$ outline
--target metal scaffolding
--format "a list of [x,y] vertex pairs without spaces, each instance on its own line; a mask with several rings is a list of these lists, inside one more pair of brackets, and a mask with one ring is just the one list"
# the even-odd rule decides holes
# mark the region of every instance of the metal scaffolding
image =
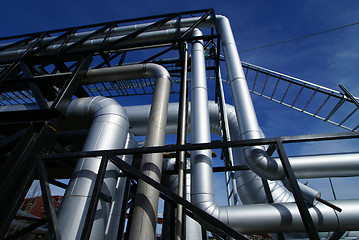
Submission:
[[[220,74],[221,50],[221,37],[213,8],[117,21],[0,38],[0,107],[15,106],[38,106],[8,111],[0,111],[1,136],[0,141],[0,188],[2,195],[0,205],[0,239],[13,239],[27,234],[40,226],[47,224],[49,239],[61,239],[56,213],[52,201],[49,183],[64,188],[68,187],[54,178],[67,178],[77,159],[88,157],[101,157],[101,162],[91,195],[92,195],[81,236],[81,240],[90,238],[96,210],[99,200],[111,201],[111,197],[101,191],[107,164],[111,163],[118,167],[127,178],[125,198],[122,207],[122,215],[118,230],[118,239],[127,239],[133,210],[131,209],[126,231],[125,226],[125,213],[134,205],[137,183],[141,180],[158,190],[161,198],[170,203],[173,208],[183,209],[179,213],[199,221],[204,229],[222,238],[248,239],[250,234],[242,234],[185,199],[183,192],[176,194],[118,157],[122,155],[130,155],[139,156],[152,153],[175,153],[180,164],[172,171],[163,171],[167,175],[190,172],[185,167],[185,155],[187,151],[210,149],[221,149],[224,157],[224,167],[213,168],[213,170],[229,173],[228,185],[234,171],[248,170],[247,166],[234,166],[231,156],[230,148],[265,145],[269,145],[267,152],[269,156],[277,151],[289,182],[308,235],[313,239],[320,239],[284,149],[283,145],[289,143],[359,138],[359,133],[348,133],[253,139],[249,140],[231,140],[228,136],[228,124],[226,119],[224,96]],[[157,78],[148,75],[141,78],[120,80],[106,80],[90,83],[86,81],[92,70],[122,66],[129,66],[135,63],[157,63],[165,67],[171,76],[171,85],[170,94],[178,94],[181,100],[180,105],[177,144],[148,147],[108,150],[65,152],[58,136],[64,133],[60,123],[72,99],[99,96],[110,98],[154,95]],[[242,63],[245,69],[251,92],[349,130],[357,131],[359,124],[346,125],[359,109],[358,101],[343,87],[343,93],[332,90],[246,63]],[[191,58],[187,58],[187,43],[202,40],[204,51],[210,53],[206,55],[206,69],[209,75],[215,76],[215,99],[219,104],[222,140],[208,143],[186,143],[187,105],[187,71],[192,72],[190,65]],[[10,236],[6,235],[13,219],[22,219],[17,213],[34,178],[40,181],[47,221],[27,217],[28,226]],[[338,122],[330,119],[345,104],[354,104],[354,109]],[[212,20],[212,27],[201,36],[192,36],[192,30]],[[171,227],[171,239],[182,232],[181,226],[173,217]],[[309,110],[310,105],[318,95],[324,95],[323,103],[314,110]],[[184,28],[180,27],[183,20],[194,16],[198,19]],[[295,105],[302,96],[310,97],[303,106]],[[330,110],[325,104],[329,103],[334,99],[338,102]],[[345,232],[335,232],[332,239],[339,239]],[[151,31],[157,34],[150,38],[142,37]],[[269,202],[273,202],[270,191],[266,191]],[[59,167],[58,161],[68,162],[68,165]],[[284,238],[282,233],[278,233],[279,238]],[[290,91],[294,99],[289,97]],[[141,58],[136,56],[139,51]]]

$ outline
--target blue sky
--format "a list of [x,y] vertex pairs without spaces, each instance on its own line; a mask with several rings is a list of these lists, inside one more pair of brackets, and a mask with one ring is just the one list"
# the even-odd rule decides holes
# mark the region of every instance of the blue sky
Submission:
[[[269,1],[261,0],[245,1],[241,0],[225,1],[202,0],[196,1],[141,1],[90,0],[84,1],[24,1],[15,0],[3,2],[0,17],[1,27],[0,36],[7,36],[115,20],[124,19],[181,11],[210,8],[214,8],[216,14],[226,15],[231,22],[233,30],[239,51],[294,38],[338,27],[359,21],[359,1],[354,0],[336,1],[331,0],[303,1]],[[354,95],[359,96],[359,87],[357,83],[359,74],[359,24],[347,28],[275,46],[240,53],[241,60],[334,89],[339,90],[338,84],[344,84]],[[286,108],[253,95],[253,99],[260,124],[266,136],[276,136],[334,132],[341,132],[346,131],[329,124]],[[356,151],[357,141],[347,141],[342,143],[327,143],[294,145],[290,147],[290,154],[296,155],[326,152],[335,152],[343,150],[349,152]],[[359,194],[349,190],[359,183],[358,179],[334,179],[334,186],[338,185],[338,191],[347,190],[340,195],[344,197],[358,197]],[[327,180],[313,181],[309,182],[314,187],[323,188],[323,197],[330,199],[331,197]],[[218,198],[219,202],[224,203],[223,198]],[[225,72],[222,77],[227,78]],[[348,191],[352,194],[347,196]]]

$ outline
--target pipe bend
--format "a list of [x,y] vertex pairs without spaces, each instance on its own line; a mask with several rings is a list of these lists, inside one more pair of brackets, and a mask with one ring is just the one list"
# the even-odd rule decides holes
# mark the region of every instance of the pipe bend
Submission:
[[166,68],[158,64],[152,63],[147,63],[143,64],[143,71],[145,75],[145,76],[152,77],[157,79],[161,77],[162,78],[166,78],[169,82],[170,80],[170,75]]
[[283,178],[284,177],[284,173],[278,171],[279,167],[278,168],[278,163],[271,157],[267,154],[267,152],[262,148],[257,148],[259,147],[252,149],[253,148],[248,148],[243,151],[247,152],[245,159],[250,169],[258,175],[258,176],[263,177],[270,180],[279,180]]
[[96,119],[100,117],[105,117],[107,122],[113,122],[114,117],[118,118],[122,118],[125,122],[129,123],[129,119],[126,111],[117,101],[113,99],[100,96],[91,97],[76,99],[70,103],[66,112],[66,118],[77,117],[91,117],[92,119]]

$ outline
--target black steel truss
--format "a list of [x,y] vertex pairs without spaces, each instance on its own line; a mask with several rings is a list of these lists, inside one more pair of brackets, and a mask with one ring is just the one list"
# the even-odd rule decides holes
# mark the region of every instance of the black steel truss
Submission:
[[[219,149],[233,147],[240,147],[266,145],[270,145],[269,151],[270,155],[277,150],[284,168],[286,176],[290,181],[293,193],[306,230],[311,239],[319,239],[317,231],[309,213],[307,204],[305,203],[287,156],[283,144],[305,142],[310,142],[336,140],[359,138],[359,133],[335,133],[331,134],[322,134],[280,137],[272,138],[267,138],[251,140],[227,141],[216,141],[209,143],[201,144],[169,145],[154,147],[147,147],[127,149],[123,149],[99,151],[54,154],[41,156],[43,161],[54,159],[61,160],[68,158],[74,158],[95,157],[102,156],[102,164],[110,159],[116,166],[120,168],[127,177],[137,180],[140,178],[161,192],[161,198],[172,203],[181,204],[185,209],[185,214],[194,218],[196,214],[204,221],[215,227],[219,232],[237,239],[246,239],[246,237],[231,229],[219,221],[172,192],[171,191],[140,172],[135,168],[127,164],[115,156],[122,155],[171,152],[210,149]],[[245,170],[249,168],[243,167],[239,167],[233,168],[223,167],[220,171]],[[90,220],[83,233],[84,234],[91,230],[92,222]],[[98,201],[98,194],[94,194],[91,202]],[[94,208],[89,210],[88,216],[91,216],[96,209]],[[270,203],[271,201],[270,191],[266,191]],[[98,178],[99,180],[103,175],[100,170]],[[279,232],[279,238],[284,239],[282,234]]]
[[[10,128],[6,132],[8,137],[0,141],[0,153],[11,152],[10,157],[0,162],[1,184],[0,238],[4,238],[5,234],[34,178],[37,177],[40,181],[46,213],[46,221],[51,239],[61,239],[58,229],[56,215],[52,202],[49,184],[54,184],[63,187],[67,187],[47,176],[45,163],[51,160],[75,159],[92,156],[102,156],[101,167],[98,175],[82,235],[82,239],[88,239],[94,218],[95,207],[99,199],[109,199],[100,191],[105,167],[108,161],[114,162],[131,181],[141,179],[161,192],[161,197],[173,205],[179,204],[184,207],[184,213],[193,218],[198,217],[213,226],[219,233],[238,239],[247,239],[244,235],[240,234],[169,190],[115,156],[119,155],[172,152],[184,152],[194,150],[221,148],[227,156],[227,148],[261,145],[271,145],[268,151],[270,155],[277,151],[285,168],[286,174],[291,183],[302,218],[308,233],[313,239],[318,239],[317,234],[287,158],[283,145],[287,143],[358,138],[359,134],[353,133],[296,136],[237,141],[228,141],[224,136],[224,140],[203,144],[183,144],[141,148],[84,152],[49,154],[56,135],[60,130],[56,126],[58,120],[73,97],[95,96],[99,95],[111,97],[153,94],[155,83],[153,79],[140,79],[85,85],[79,83],[89,69],[124,65],[131,51],[151,48],[156,50],[139,62],[158,62],[167,68],[172,77],[172,93],[179,93],[184,63],[182,48],[185,43],[200,39],[205,41],[205,48],[211,53],[209,59],[213,61],[213,66],[207,66],[207,70],[213,71],[217,79],[216,96],[220,106],[225,105],[220,99],[219,82],[220,38],[217,27],[211,28],[211,34],[191,38],[188,33],[211,15],[214,20],[214,9],[206,9],[110,22],[0,38],[0,43],[9,43],[0,48],[0,53],[15,48],[23,49],[22,55],[7,59],[0,59],[0,106],[33,103],[37,103],[41,109],[23,111],[0,113],[0,124],[3,129]],[[171,39],[152,41],[144,43],[127,43],[150,28],[160,28],[170,20],[177,20],[177,36]],[[133,23],[151,23],[150,25],[127,34],[122,38],[112,42],[108,41],[115,27]],[[179,30],[182,17],[196,15],[199,19],[183,33]],[[88,40],[106,32],[99,46],[91,48],[81,48]],[[44,221],[39,221],[7,238],[11,239],[25,234],[39,226],[44,224]],[[225,167],[214,169],[218,171],[234,171],[248,168],[241,166],[234,167],[227,164]],[[160,60],[158,58],[172,52],[178,52],[179,57],[174,60]],[[56,42],[59,46],[55,52],[46,53],[46,49]],[[47,101],[55,101],[51,108],[47,105]],[[82,37],[71,40],[79,33],[83,33]],[[119,229],[123,235],[124,221]],[[333,239],[341,234],[333,234]],[[271,199],[268,191],[269,203]],[[223,112],[221,112],[223,125]],[[45,38],[50,38],[46,43]],[[346,93],[350,99],[350,93]]]
[[[46,101],[53,101],[60,95],[62,90],[66,87],[64,78],[71,78],[70,75],[76,71],[75,67],[79,65],[85,56],[92,55],[93,63],[89,68],[109,67],[123,65],[128,52],[135,50],[162,47],[167,47],[163,50],[155,51],[145,58],[137,61],[143,63],[155,61],[164,54],[171,52],[179,52],[179,46],[183,43],[198,39],[206,40],[206,46],[213,44],[218,45],[217,54],[213,55],[214,63],[213,70],[219,67],[220,36],[213,31],[209,34],[199,37],[191,37],[188,33],[210,16],[214,19],[214,9],[205,9],[201,10],[175,13],[103,23],[29,34],[0,38],[0,44],[4,42],[9,44],[0,48],[0,53],[15,48],[26,48],[25,52],[18,57],[10,58],[0,58],[0,105],[24,104],[36,102],[46,109]],[[77,97],[100,95],[110,97],[142,95],[153,94],[154,79],[136,79],[122,82],[111,82],[78,86],[76,93]],[[142,33],[150,29],[159,29],[170,20],[177,20],[177,37],[165,40],[147,41],[143,43],[129,43],[127,41],[135,38]],[[145,23],[149,25],[130,33],[112,43],[108,41],[114,29],[122,24]],[[172,75],[172,93],[179,93],[179,87],[175,86],[180,82],[181,64],[176,61],[164,65]],[[180,24],[183,17],[197,15],[198,20],[182,34],[180,30]],[[93,39],[100,34],[106,34],[100,46],[92,48],[82,48],[86,41]],[[46,48],[55,43],[59,46],[56,52],[45,53]],[[82,34],[80,38],[75,36]]]
[[[135,50],[159,47],[168,47],[156,52],[139,62],[153,62],[163,55],[174,51],[181,55],[180,47],[185,42],[201,39],[208,43],[219,42],[219,36],[213,33],[199,37],[191,37],[188,33],[210,16],[214,17],[213,8],[203,10],[191,11],[103,23],[29,34],[0,38],[3,45],[0,49],[0,54],[6,51],[14,49],[23,49],[20,55],[0,59],[0,106],[20,104],[37,103],[41,109],[0,113],[1,117],[0,124],[3,129],[9,129],[4,133],[9,136],[0,142],[1,151],[5,153],[12,150],[14,154],[4,162],[0,162],[3,181],[12,184],[2,184],[1,189],[5,196],[12,195],[2,199],[0,204],[8,210],[2,212],[0,238],[5,236],[7,229],[15,215],[31,183],[36,175],[40,180],[46,213],[50,239],[60,239],[57,225],[57,221],[51,199],[51,194],[48,187],[49,183],[64,187],[64,185],[48,177],[42,161],[37,160],[37,155],[44,150],[44,146],[51,146],[54,138],[58,131],[56,125],[73,96],[80,97],[100,95],[110,97],[153,94],[155,84],[154,79],[139,79],[87,85],[80,85],[81,79],[86,73],[88,69],[105,67],[120,66],[124,64],[128,52]],[[133,44],[127,42],[149,29],[158,28],[170,20],[177,20],[177,36],[172,39]],[[122,38],[113,42],[108,41],[114,29],[124,24],[139,23],[149,23],[148,26],[127,34]],[[177,60],[162,63],[172,75],[172,93],[179,93],[179,87],[175,87],[180,81],[182,62]],[[183,34],[180,30],[180,24],[182,17],[197,15],[200,19],[195,23]],[[87,41],[103,33],[107,33],[100,45],[94,48],[86,49],[81,48]],[[92,210],[99,198],[106,199],[104,195],[98,191],[94,194],[95,198],[91,203]],[[14,236],[25,234],[40,224],[36,223],[18,232]],[[55,52],[47,53],[45,49],[54,44],[59,46]],[[90,226],[94,216],[90,214],[86,220],[86,226]],[[89,232],[84,230],[83,237],[89,236]],[[50,109],[47,101],[54,101]],[[15,183],[22,176],[22,182]],[[79,33],[81,37],[73,40]],[[15,195],[12,189],[18,189]],[[50,147],[47,151],[52,152]]]

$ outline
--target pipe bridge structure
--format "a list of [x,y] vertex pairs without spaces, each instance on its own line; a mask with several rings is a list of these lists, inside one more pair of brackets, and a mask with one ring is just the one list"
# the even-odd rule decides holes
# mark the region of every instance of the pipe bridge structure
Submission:
[[[343,153],[295,156],[287,156],[286,145],[336,140],[344,141],[357,138],[359,101],[343,85],[340,92],[248,63],[241,62],[229,20],[224,16],[216,15],[213,8],[116,21],[0,38],[0,187],[1,191],[0,216],[0,239],[26,239],[32,236],[54,239],[210,239],[353,239],[359,236],[359,199],[345,200],[322,199],[320,191],[302,183],[298,179],[344,177],[359,177],[359,153]],[[347,132],[291,136],[266,137],[259,125],[251,94],[255,94],[288,107],[288,112],[296,110],[343,128]],[[25,212],[28,207],[24,205],[34,184],[40,185],[45,218],[40,218]],[[216,203],[217,172],[223,172],[226,206]],[[60,206],[55,208],[53,197],[56,193],[53,187],[62,188],[64,193]],[[319,106],[313,110],[314,102]]]

